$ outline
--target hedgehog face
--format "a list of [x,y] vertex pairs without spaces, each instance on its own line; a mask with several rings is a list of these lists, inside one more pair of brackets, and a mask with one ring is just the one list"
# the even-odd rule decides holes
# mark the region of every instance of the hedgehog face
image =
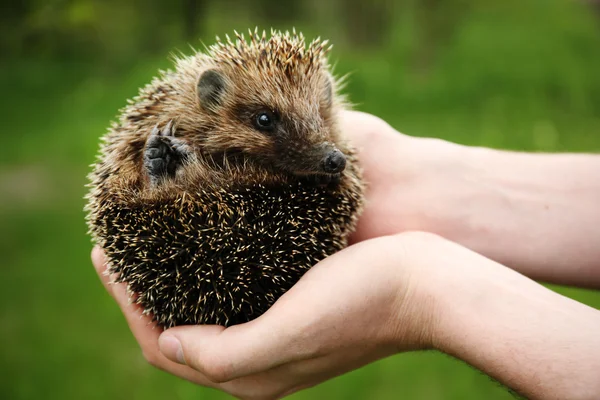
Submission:
[[[242,152],[245,156],[263,164],[298,176],[313,175],[338,175],[344,170],[346,162],[345,156],[338,148],[336,142],[337,135],[333,119],[332,88],[331,78],[325,73],[315,79],[282,76],[273,80],[265,70],[258,70],[236,76],[232,71],[209,69],[202,74],[197,85],[199,103],[203,110],[211,112],[215,115],[212,138],[226,138],[226,140],[207,140],[211,145],[211,149],[219,153]],[[264,81],[250,84],[249,79],[263,79]]]
[[322,43],[316,42],[306,49],[302,38],[293,36],[278,36],[268,40],[254,40],[249,46],[244,40],[212,49],[215,66],[202,72],[197,80],[197,96],[200,110],[211,114],[211,133],[206,137],[205,148],[214,153],[241,153],[247,158],[280,171],[299,176],[322,175],[338,175],[345,169],[346,157],[340,149],[335,119],[339,105],[335,104],[334,81],[322,56]]

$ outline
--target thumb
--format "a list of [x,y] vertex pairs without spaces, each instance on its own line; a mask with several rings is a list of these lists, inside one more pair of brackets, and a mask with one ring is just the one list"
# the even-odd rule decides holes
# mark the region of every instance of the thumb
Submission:
[[175,327],[163,332],[159,338],[159,347],[161,352],[172,361],[188,365],[201,373],[213,382],[225,382],[241,377],[265,371],[294,360],[302,358],[299,347],[293,345],[294,337],[302,330],[298,326],[298,321],[293,322],[289,319],[282,321],[281,314],[275,318],[270,317],[268,312],[257,319],[247,323],[226,328],[214,325],[186,326]]

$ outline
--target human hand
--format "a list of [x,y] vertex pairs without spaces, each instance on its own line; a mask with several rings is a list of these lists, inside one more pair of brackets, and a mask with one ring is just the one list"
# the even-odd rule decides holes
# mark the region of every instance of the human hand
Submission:
[[600,316],[599,311],[559,295],[515,272],[461,246],[430,234],[411,232],[364,241],[341,251],[322,261],[310,270],[262,316],[250,322],[227,328],[216,326],[180,326],[162,332],[129,301],[124,284],[110,284],[101,249],[94,249],[92,258],[103,283],[119,304],[146,358],[152,365],[198,384],[219,389],[243,399],[270,399],[279,398],[395,353],[417,349],[435,348],[460,358],[529,398],[594,398],[600,390],[598,378],[600,342]]
[[368,114],[348,111],[342,114],[341,129],[356,147],[367,185],[366,206],[352,239],[353,243],[375,237],[416,230],[435,233],[510,267],[531,278],[548,282],[594,288],[600,288],[600,248],[596,243],[600,231],[600,213],[597,206],[600,198],[600,186],[598,178],[600,159],[598,155],[574,154],[540,154],[509,152],[477,147],[464,146],[436,139],[410,137],[399,133],[379,118]]
[[341,130],[357,150],[360,164],[364,172],[364,178],[367,183],[366,206],[351,240],[352,243],[376,237],[410,231],[425,231],[456,239],[456,227],[465,224],[460,212],[464,209],[462,201],[470,192],[463,178],[463,165],[459,162],[465,147],[441,140],[417,138],[401,134],[380,118],[366,113],[345,110],[341,119]]
[[[201,385],[220,389],[235,396],[246,399],[264,399],[277,398],[316,384],[397,352],[431,347],[431,304],[418,289],[424,278],[418,264],[409,260],[411,243],[421,240],[411,235],[404,234],[366,241],[350,247],[324,260],[314,267],[261,317],[248,323],[227,328],[216,326],[183,326],[170,329],[164,333],[153,325],[149,317],[142,316],[139,307],[129,302],[124,284],[111,284],[111,277],[106,275],[103,252],[96,247],[92,254],[94,264],[106,288],[120,306],[132,331],[149,363],[161,369]],[[174,337],[182,344],[180,349]]]
[[[118,302],[147,360],[157,367],[201,385],[218,388],[241,398],[277,398],[333,377],[385,356],[407,350],[433,347],[454,355],[533,398],[554,396],[575,398],[574,394],[596,393],[593,363],[600,345],[595,334],[600,328],[597,311],[566,299],[508,269],[462,247],[431,234],[409,233],[366,240],[370,238],[416,228],[439,232],[452,228],[452,215],[456,225],[469,225],[461,213],[472,211],[478,203],[465,204],[463,200],[473,196],[482,185],[472,185],[468,163],[461,163],[461,146],[429,139],[416,139],[401,135],[376,117],[359,113],[345,113],[344,130],[359,150],[359,155],[368,183],[367,206],[352,242],[360,242],[324,260],[312,269],[265,314],[252,322],[228,328],[213,326],[182,326],[164,332],[153,327],[150,318],[141,316],[140,307],[130,304],[124,284],[110,284],[101,250],[94,249],[93,261],[107,289]],[[569,364],[570,370],[558,367]]]
[[[210,326],[174,328],[158,342],[163,331],[153,326],[149,317],[143,317],[138,306],[130,304],[124,284],[110,284],[111,278],[104,275],[105,267],[101,250],[95,249],[93,253],[94,263],[107,289],[121,307],[131,329],[148,361],[159,368],[201,385],[217,388],[242,398],[275,398],[315,384],[396,352],[431,347],[431,320],[429,301],[414,294],[414,281],[423,281],[412,276],[415,271],[422,271],[416,263],[409,263],[406,257],[415,251],[413,234],[403,234],[359,243],[325,260],[311,270],[262,317],[249,323],[228,328]],[[405,214],[415,208],[394,205],[395,200],[405,201],[408,197],[400,191],[402,181],[410,180],[423,170],[416,163],[423,163],[428,153],[420,149],[420,140],[401,135],[380,119],[368,114],[349,112],[344,114],[342,127],[359,150],[361,163],[368,181],[367,206],[353,241],[357,242],[410,228]],[[177,363],[177,353],[169,339],[171,333],[180,336],[188,366]]]

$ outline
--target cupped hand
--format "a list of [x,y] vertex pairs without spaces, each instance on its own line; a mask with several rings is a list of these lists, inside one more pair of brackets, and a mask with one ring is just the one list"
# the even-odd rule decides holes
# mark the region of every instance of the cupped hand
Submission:
[[[468,245],[469,222],[468,213],[478,207],[476,200],[489,195],[476,189],[482,184],[472,185],[474,163],[461,162],[465,154],[460,146],[438,140],[413,138],[400,134],[380,119],[367,114],[348,112],[343,115],[342,129],[356,147],[367,183],[366,206],[350,246],[317,264],[262,316],[250,322],[227,328],[216,326],[180,326],[163,332],[129,300],[124,284],[111,284],[112,277],[107,276],[103,252],[97,248],[92,253],[93,262],[106,288],[120,306],[147,360],[157,367],[198,384],[219,389],[243,399],[264,399],[279,398],[397,352],[423,348],[436,348],[463,359],[504,383],[534,397],[545,398],[547,393],[570,393],[572,382],[594,370],[579,361],[594,353],[598,339],[589,333],[597,330],[597,316],[585,307],[555,294],[515,272],[458,245],[431,234],[402,232],[412,230],[430,231]],[[583,369],[550,367],[539,368],[539,365],[582,365]],[[540,336],[552,331],[549,344],[538,341]],[[588,382],[598,382],[593,372],[587,374]],[[548,347],[556,351],[550,361],[547,355]],[[576,398],[565,394],[561,398]]]
[[456,144],[436,139],[411,137],[400,133],[380,118],[366,113],[351,111],[347,111],[342,114],[341,129],[344,135],[358,151],[358,157],[367,184],[366,197],[366,206],[351,241],[353,243],[367,239],[409,231],[424,231],[459,240],[455,231],[457,226],[464,225],[463,215],[465,211],[464,201],[470,188],[464,173],[465,167],[461,161],[464,147]]
[[141,347],[145,357],[152,365],[198,384],[219,389],[244,399],[265,399],[278,398],[321,382],[397,352],[430,347],[431,310],[426,300],[420,298],[419,282],[423,280],[422,271],[418,264],[409,259],[411,244],[419,241],[419,235],[404,234],[365,241],[350,247],[322,261],[314,267],[264,314],[251,322],[227,328],[216,326],[179,326],[163,332],[152,324],[149,318],[141,315],[139,307],[129,302],[125,285],[111,283],[111,277],[106,275],[104,255],[98,247],[91,253],[94,264],[106,288],[120,306],[134,335]]

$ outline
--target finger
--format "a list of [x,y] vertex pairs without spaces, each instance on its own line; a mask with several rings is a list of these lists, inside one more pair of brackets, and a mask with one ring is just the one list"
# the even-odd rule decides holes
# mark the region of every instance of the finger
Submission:
[[122,310],[131,331],[142,350],[145,359],[151,364],[156,367],[204,386],[213,387],[217,387],[217,385],[198,372],[187,366],[172,362],[168,359],[160,352],[158,343],[159,337],[163,330],[156,325],[149,316],[142,313],[142,307],[132,302],[125,284],[114,284],[114,297]]
[[209,380],[198,372],[189,367],[175,363],[166,358],[159,350],[158,343],[158,339],[162,331],[153,322],[150,316],[143,315],[141,307],[130,300],[130,296],[127,292],[126,283],[114,283],[114,277],[107,273],[107,267],[104,252],[97,245],[92,251],[91,257],[94,266],[102,282],[106,289],[116,301],[125,317],[131,331],[141,348],[145,358],[149,363],[158,368],[201,385],[211,387],[217,387],[217,385]]
[[95,247],[92,252],[92,260],[102,282],[107,290],[115,300],[120,308],[131,330],[144,352],[151,350],[153,341],[157,342],[161,329],[155,327],[150,317],[143,315],[141,307],[131,301],[125,283],[115,283],[114,275],[108,274],[107,271],[106,259],[103,251],[99,247]]
[[[102,250],[98,247],[94,247],[92,251],[92,261],[101,280],[105,287],[116,301],[123,313],[134,335],[139,332],[147,331],[147,328],[154,332],[153,336],[157,339],[161,332],[160,328],[155,328],[151,318],[147,315],[143,315],[141,307],[131,301],[130,295],[128,294],[126,284],[115,282],[115,276],[107,273],[106,259]],[[147,337],[143,336],[144,340]]]
[[96,270],[99,273],[105,270],[106,269],[105,260],[104,254],[102,250],[99,246],[95,246],[92,250],[91,255],[91,259]]
[[298,323],[286,317],[285,313],[277,312],[272,309],[259,318],[247,323],[227,328],[216,326],[183,326],[170,329],[161,335],[160,344],[170,341],[171,347],[159,347],[164,355],[175,362],[185,363],[215,382],[225,382],[238,378],[260,373],[286,363],[311,356],[310,350],[301,348],[305,344],[302,338],[303,327]]
[[113,297],[112,284],[112,280],[110,276],[107,272],[107,266],[105,258],[104,253],[100,247],[96,246],[92,250],[91,256],[92,262],[97,273],[103,285],[109,294]]
[[[248,323],[227,328],[216,326],[181,326],[166,331],[160,338],[160,349],[166,357],[176,362],[185,363],[215,382],[225,382],[252,374],[256,374],[293,360],[289,351],[285,347],[285,340],[277,339],[278,334],[289,339],[289,334],[285,334],[281,326],[259,318]],[[261,342],[269,343],[268,351]],[[166,342],[170,343],[169,347],[164,346]]]

